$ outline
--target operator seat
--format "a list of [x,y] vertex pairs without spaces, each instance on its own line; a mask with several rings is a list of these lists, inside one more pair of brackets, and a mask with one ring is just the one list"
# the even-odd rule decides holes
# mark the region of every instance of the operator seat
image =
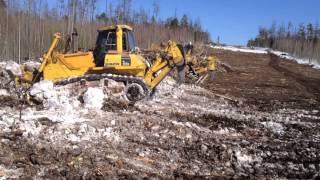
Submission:
[[94,60],[96,67],[103,67],[105,63],[104,61],[105,59],[106,54],[111,50],[115,50],[117,49],[116,40],[117,39],[115,31],[108,31],[104,32],[100,32],[97,40],[96,45],[93,52]]

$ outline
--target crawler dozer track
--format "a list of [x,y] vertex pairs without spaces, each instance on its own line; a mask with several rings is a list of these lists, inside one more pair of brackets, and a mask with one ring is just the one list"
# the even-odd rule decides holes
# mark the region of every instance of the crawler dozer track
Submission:
[[[149,87],[145,82],[144,80],[138,77],[121,75],[109,74],[106,73],[102,74],[88,74],[83,76],[77,77],[69,78],[55,82],[55,85],[61,86],[73,83],[79,82],[84,80],[87,81],[98,81],[102,79],[110,79],[114,80],[118,82],[122,82],[126,84],[126,95],[129,101],[133,102],[138,101],[146,97],[150,96],[151,91]],[[131,86],[134,85],[136,86]]]

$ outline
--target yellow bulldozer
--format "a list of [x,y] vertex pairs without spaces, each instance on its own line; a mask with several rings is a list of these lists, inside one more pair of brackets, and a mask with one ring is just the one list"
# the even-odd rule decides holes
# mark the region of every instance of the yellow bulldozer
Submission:
[[[185,60],[186,72],[186,76],[196,84],[200,84],[204,82],[208,77],[213,78],[216,70],[217,70],[217,61],[218,61],[216,57],[212,55],[207,56],[207,53],[194,53],[194,47],[191,42],[185,45],[179,45],[179,49],[183,49],[183,55]],[[153,57],[155,53],[163,52],[166,49],[164,43],[158,44],[153,43],[148,50],[144,50],[145,57],[149,59]]]
[[200,55],[194,55],[193,50],[194,52],[194,46],[190,43],[186,45],[185,44],[184,49],[186,63],[186,67],[188,68],[187,72],[188,77],[189,77],[196,80],[195,84],[199,84],[203,83],[209,76],[212,80],[214,78],[215,72],[217,69],[217,59],[214,55],[207,56],[207,53],[200,53]]
[[129,101],[133,102],[138,101],[149,95],[152,90],[164,79],[175,66],[185,66],[185,60],[182,51],[175,42],[169,41],[165,51],[158,54],[152,66],[141,56],[136,47],[132,27],[125,25],[116,25],[99,28],[95,47],[93,51],[71,53],[69,54],[57,52],[56,48],[61,38],[61,33],[54,34],[54,39],[49,49],[44,55],[40,66],[36,72],[25,71],[23,77],[19,77],[19,82],[32,84],[40,80],[51,80],[57,85],[63,85],[80,81],[97,81],[106,78],[125,83],[126,87],[125,93]]

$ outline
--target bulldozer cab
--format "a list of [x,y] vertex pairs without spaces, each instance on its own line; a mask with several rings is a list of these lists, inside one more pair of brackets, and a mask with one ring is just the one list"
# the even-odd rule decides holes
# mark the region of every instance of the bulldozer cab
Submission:
[[133,75],[142,76],[146,68],[145,60],[138,54],[135,51],[136,46],[132,28],[126,25],[117,25],[115,26],[111,26],[100,28],[98,31],[98,35],[94,51],[93,50],[94,61],[97,67],[101,67],[111,69],[116,69],[116,73],[128,74]]
[[127,54],[127,55],[134,51],[134,50],[136,46],[132,28],[128,26],[122,25],[118,25],[116,26],[112,26],[101,28],[98,31],[98,35],[95,48],[94,51],[94,57],[97,68],[102,66],[107,65],[105,61],[106,59],[106,55],[123,55]]

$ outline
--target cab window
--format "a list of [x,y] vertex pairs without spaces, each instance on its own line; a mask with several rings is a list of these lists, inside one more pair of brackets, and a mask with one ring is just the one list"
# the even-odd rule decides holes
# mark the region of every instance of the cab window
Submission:
[[105,48],[106,51],[111,50],[116,50],[116,32],[113,30],[109,31],[103,31],[99,32],[98,38],[96,43],[96,47],[101,47]]
[[123,33],[123,50],[126,51],[133,51],[135,48],[135,42],[134,37],[132,31],[126,30],[124,30]]
[[110,31],[108,34],[106,44],[106,49],[109,50],[115,50],[117,49],[116,44],[116,40],[117,42],[116,37],[116,32],[114,31]]
[[129,31],[128,34],[128,42],[129,48],[132,52],[133,50],[134,52],[135,46],[136,48],[134,36],[132,31]]

